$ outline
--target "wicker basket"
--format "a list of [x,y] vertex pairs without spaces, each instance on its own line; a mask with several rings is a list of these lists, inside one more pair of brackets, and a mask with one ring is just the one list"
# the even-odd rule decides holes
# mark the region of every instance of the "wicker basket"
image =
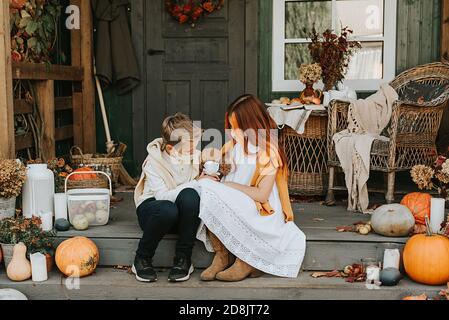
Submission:
[[97,179],[81,180],[68,180],[67,183],[67,188],[68,190],[79,189],[105,189],[109,188],[108,183],[108,179],[105,177],[101,175],[97,175]]
[[[101,165],[110,166],[112,173],[112,182],[117,183],[119,178],[123,157],[117,157],[109,158],[105,155],[101,153],[100,157],[96,157],[92,154],[83,154],[82,150],[79,147],[75,146],[71,148],[70,153],[71,161],[72,165],[76,166],[83,165],[89,166],[90,165]],[[79,155],[74,155],[74,150],[78,151]]]
[[328,181],[327,150],[327,118],[325,114],[314,113],[307,122],[304,134],[300,135],[295,131],[289,127],[285,127],[282,132],[282,142],[286,155],[289,160],[289,172],[290,170],[289,185],[290,193],[295,195],[308,196],[324,195],[327,189]]

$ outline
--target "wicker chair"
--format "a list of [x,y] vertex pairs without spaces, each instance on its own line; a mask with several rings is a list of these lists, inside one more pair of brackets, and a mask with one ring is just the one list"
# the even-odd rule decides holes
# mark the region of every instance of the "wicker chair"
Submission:
[[[396,101],[393,107],[392,119],[383,134],[391,139],[387,142],[376,140],[373,145],[371,155],[371,170],[386,173],[387,178],[386,202],[390,203],[394,202],[396,172],[409,170],[417,164],[432,165],[436,159],[437,150],[436,141],[441,123],[444,110],[449,100],[449,92],[448,90],[432,101],[421,104],[405,101]],[[336,169],[341,166],[335,150],[333,135],[348,128],[348,111],[349,103],[340,101],[332,101],[329,110],[328,146],[329,166],[329,186],[326,202],[330,204],[335,202],[334,190],[346,189],[334,186]],[[449,83],[449,64],[441,63],[433,63],[411,69],[398,76],[391,84],[401,97],[407,85],[411,82],[440,85]]]

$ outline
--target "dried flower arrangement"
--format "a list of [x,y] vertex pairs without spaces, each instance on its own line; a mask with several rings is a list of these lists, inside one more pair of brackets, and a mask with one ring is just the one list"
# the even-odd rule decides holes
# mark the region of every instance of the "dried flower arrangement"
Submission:
[[313,84],[317,82],[321,79],[322,75],[322,70],[321,66],[317,63],[313,63],[315,64],[305,64],[300,66],[299,71],[299,79],[303,84],[311,83]]
[[449,183],[449,158],[446,156],[439,156],[437,160],[432,167],[423,165],[418,165],[413,167],[411,171],[411,175],[413,182],[417,185],[420,190],[437,190],[442,198],[447,199],[448,195]]
[[344,79],[348,69],[351,57],[362,47],[360,42],[356,41],[350,41],[349,36],[354,32],[347,27],[342,28],[339,36],[331,30],[329,28],[320,35],[313,26],[311,33],[306,29],[303,30],[308,33],[311,40],[309,48],[313,61],[321,66],[323,75],[323,81],[325,85],[324,91],[330,91],[336,84]]
[[0,160],[0,198],[10,199],[19,196],[26,179],[26,168],[23,163],[17,160]]

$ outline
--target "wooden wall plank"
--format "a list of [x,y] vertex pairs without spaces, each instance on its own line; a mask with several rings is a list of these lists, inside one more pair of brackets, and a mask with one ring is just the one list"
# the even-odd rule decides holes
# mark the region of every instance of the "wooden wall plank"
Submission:
[[[74,144],[78,146],[83,147],[84,143],[83,120],[83,100],[82,89],[79,84],[73,84],[72,104],[73,108],[73,125],[75,134],[74,139]],[[81,66],[81,33],[79,29],[72,29],[71,32],[71,62],[72,66],[79,67]],[[81,6],[81,0],[71,0],[70,3],[79,7]]]
[[247,0],[245,9],[246,15],[246,23],[245,30],[246,34],[245,49],[245,89],[246,93],[254,94],[257,95],[258,85],[258,61],[259,63],[258,54],[258,46],[259,44],[258,39],[259,39],[258,28],[259,0]]
[[73,126],[69,125],[70,126],[66,126],[58,128],[55,129],[55,141],[61,141],[73,138],[74,133]]
[[94,82],[93,59],[93,15],[91,7],[91,0],[82,0],[80,9],[81,21],[81,63],[84,72],[82,86],[83,90],[83,113],[82,117],[83,133],[83,151],[87,153],[96,153],[96,133],[95,110],[95,89]]
[[441,56],[443,60],[449,62],[449,0],[442,0],[442,11],[441,9],[442,15],[441,20],[442,24],[441,35]]
[[14,120],[13,101],[13,92],[11,64],[10,29],[9,6],[9,1],[2,1],[0,5],[0,98],[0,158],[13,158],[15,154]]
[[46,161],[55,157],[55,112],[54,89],[54,80],[48,80],[46,81],[37,81],[35,84],[36,98],[37,104],[43,120],[44,126],[43,130],[42,153],[43,160]]
[[71,97],[56,97],[55,100],[55,110],[58,111],[72,110],[73,108],[73,98]]

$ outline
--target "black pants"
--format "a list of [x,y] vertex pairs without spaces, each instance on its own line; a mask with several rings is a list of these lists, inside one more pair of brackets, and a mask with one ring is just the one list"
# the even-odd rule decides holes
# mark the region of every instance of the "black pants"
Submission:
[[200,221],[199,216],[200,198],[197,192],[193,189],[185,189],[179,195],[175,203],[168,201],[157,201],[154,199],[149,199],[144,202],[138,207],[137,212],[139,224],[143,232],[143,236],[139,244],[137,255],[145,258],[153,258],[158,245],[165,235],[173,231],[179,235],[179,239],[176,248],[176,256],[183,255],[188,258],[191,258],[192,252],[196,239],[196,235]]

